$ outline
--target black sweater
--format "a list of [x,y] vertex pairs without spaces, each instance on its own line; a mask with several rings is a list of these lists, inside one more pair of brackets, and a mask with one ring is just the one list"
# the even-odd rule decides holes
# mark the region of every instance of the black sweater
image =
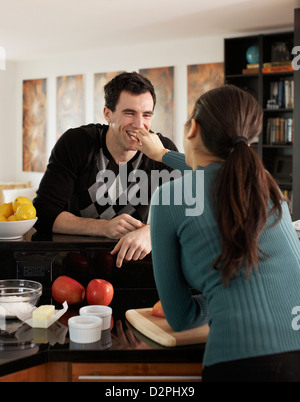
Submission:
[[[66,131],[58,140],[51,153],[48,165],[39,187],[34,203],[37,213],[38,220],[35,227],[39,232],[51,232],[56,217],[63,211],[68,211],[77,216],[102,219],[109,219],[126,212],[146,224],[147,221],[151,196],[155,189],[151,185],[151,172],[166,170],[171,171],[171,169],[162,163],[155,162],[139,151],[122,169],[127,172],[127,177],[131,172],[131,179],[124,185],[122,191],[118,185],[116,191],[117,196],[113,196],[108,191],[109,184],[99,176],[101,171],[106,176],[107,170],[114,178],[118,175],[121,168],[117,165],[107,149],[105,139],[108,125],[90,124]],[[134,179],[136,170],[146,172],[149,181],[143,180],[139,185],[140,191],[144,191],[143,198],[136,190]],[[177,151],[176,147],[171,140],[158,134],[164,146],[168,149]],[[130,189],[136,195],[135,200],[129,200],[128,194]],[[139,197],[143,200],[147,199],[146,203],[142,201],[137,204]],[[136,182],[140,182],[138,176]]]

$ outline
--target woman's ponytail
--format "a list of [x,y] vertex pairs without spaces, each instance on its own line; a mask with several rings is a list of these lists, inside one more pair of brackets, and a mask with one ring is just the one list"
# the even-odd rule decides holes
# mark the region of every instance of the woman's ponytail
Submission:
[[221,253],[214,263],[213,268],[221,270],[223,282],[227,284],[231,277],[240,272],[242,266],[246,266],[246,278],[250,275],[252,268],[256,268],[260,259],[265,256],[258,246],[258,240],[261,232],[265,226],[268,216],[270,198],[273,205],[272,212],[278,211],[279,219],[281,215],[281,196],[278,188],[274,180],[266,171],[256,152],[245,143],[240,142],[234,146],[232,151],[224,162],[215,187],[215,208],[222,246]]
[[248,145],[260,134],[262,129],[263,111],[254,97],[246,92],[234,86],[228,85],[207,92],[199,98],[195,105],[192,116],[200,125],[203,144],[209,151],[223,160],[222,166],[216,181],[214,196],[216,217],[221,238],[221,252],[212,267],[221,271],[222,280],[226,285],[235,274],[239,274],[242,266],[246,266],[246,276],[249,276],[252,268],[256,268],[259,260],[265,256],[258,246],[259,237],[266,224],[269,213],[277,213],[280,220],[282,212],[281,207],[282,195],[275,181],[265,169],[261,160],[255,150]]

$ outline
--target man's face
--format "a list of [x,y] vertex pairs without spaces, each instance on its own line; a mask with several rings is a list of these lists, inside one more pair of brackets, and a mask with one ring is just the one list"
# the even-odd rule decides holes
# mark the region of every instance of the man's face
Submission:
[[107,108],[104,109],[104,114],[106,119],[110,125],[109,129],[110,133],[113,137],[114,141],[117,141],[122,150],[125,151],[135,150],[135,141],[132,137],[138,132],[141,127],[149,131],[150,130],[153,114],[153,104],[154,106],[152,95],[148,92],[138,95],[134,95],[128,92],[122,91],[120,96],[114,112],[113,112]]

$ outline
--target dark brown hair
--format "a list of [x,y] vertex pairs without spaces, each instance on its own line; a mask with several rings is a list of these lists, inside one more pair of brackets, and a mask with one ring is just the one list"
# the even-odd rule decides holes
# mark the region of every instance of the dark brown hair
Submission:
[[248,93],[232,85],[226,85],[207,92],[197,100],[191,118],[195,119],[200,125],[203,144],[210,152],[224,160],[215,184],[214,196],[216,216],[221,239],[221,253],[215,261],[213,267],[221,271],[222,280],[227,285],[231,277],[239,273],[244,263],[246,267],[246,278],[250,275],[252,268],[257,268],[258,261],[267,256],[258,248],[258,241],[260,234],[264,228],[269,214],[278,213],[278,221],[282,214],[281,204],[282,196],[275,181],[270,174],[266,171],[262,162],[255,150],[248,146],[262,131],[263,111],[255,98]]
[[136,72],[122,72],[116,76],[104,86],[105,98],[105,106],[111,110],[111,111],[115,111],[116,106],[119,100],[120,95],[122,91],[125,91],[135,95],[141,95],[149,91],[153,99],[153,110],[156,103],[156,96],[154,88],[151,82],[144,76]]

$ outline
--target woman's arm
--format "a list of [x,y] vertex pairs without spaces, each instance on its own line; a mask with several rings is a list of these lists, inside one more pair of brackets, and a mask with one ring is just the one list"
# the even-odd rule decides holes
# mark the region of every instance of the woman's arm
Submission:
[[185,164],[185,156],[183,153],[175,152],[165,148],[157,134],[148,132],[147,130],[141,129],[137,136],[136,149],[142,152],[150,158],[158,162],[162,162],[166,165],[174,169],[179,170],[183,173],[191,168]]
[[162,185],[155,193],[152,199],[151,216],[150,226],[151,230],[152,254],[154,274],[158,291],[166,318],[172,328],[178,331],[196,327],[205,324],[208,320],[206,299],[202,295],[196,296],[192,295],[190,287],[184,277],[181,265],[181,260],[180,256],[181,252],[180,245],[173,219],[172,213],[181,206],[159,205],[162,189],[167,185]]

